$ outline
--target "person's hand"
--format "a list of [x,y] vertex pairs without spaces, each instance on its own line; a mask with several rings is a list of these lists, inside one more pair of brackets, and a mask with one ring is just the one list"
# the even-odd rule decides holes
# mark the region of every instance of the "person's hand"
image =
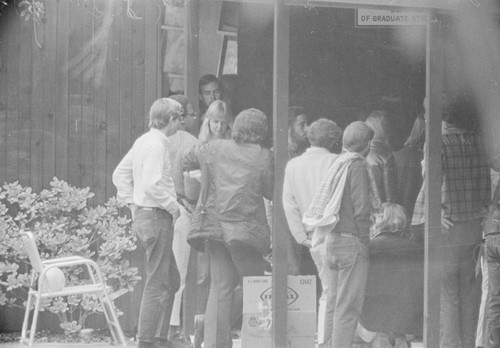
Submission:
[[307,238],[309,239],[305,239],[301,244],[306,247],[310,249],[311,247],[312,249],[312,243],[311,239]]
[[136,221],[135,220],[136,213],[138,208],[136,204],[130,203],[132,204],[128,204],[128,208],[130,209],[131,213],[132,221]]
[[175,225],[176,221],[180,216],[180,209],[178,208],[172,215],[172,225]]

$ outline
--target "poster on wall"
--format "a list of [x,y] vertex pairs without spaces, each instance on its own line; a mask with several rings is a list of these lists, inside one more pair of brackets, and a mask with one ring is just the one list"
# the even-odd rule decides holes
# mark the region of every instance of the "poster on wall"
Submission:
[[238,49],[238,45],[237,38],[227,34],[224,38],[223,44],[219,61],[218,75],[237,74],[237,65]]

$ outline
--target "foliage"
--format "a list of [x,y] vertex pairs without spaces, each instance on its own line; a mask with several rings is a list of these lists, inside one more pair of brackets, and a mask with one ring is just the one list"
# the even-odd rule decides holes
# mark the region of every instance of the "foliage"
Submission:
[[[130,232],[129,219],[119,214],[121,205],[114,197],[102,206],[87,207],[87,201],[95,195],[88,188],[80,189],[69,185],[65,182],[54,178],[50,184],[51,188],[36,194],[28,187],[24,187],[16,183],[6,183],[0,190],[0,306],[25,307],[29,280],[30,264],[19,237],[23,230],[31,231],[35,236],[42,259],[79,255],[95,260],[100,267],[106,282],[116,291],[120,289],[132,291],[134,286],[140,279],[137,268],[131,267],[126,257],[128,253],[136,248],[135,239]],[[61,322],[61,326],[67,333],[76,332],[85,327],[85,321],[89,314],[103,312],[96,295],[81,295],[48,300],[42,304],[41,310],[47,310],[57,315]],[[90,282],[82,267],[65,268],[66,285],[83,284]]]

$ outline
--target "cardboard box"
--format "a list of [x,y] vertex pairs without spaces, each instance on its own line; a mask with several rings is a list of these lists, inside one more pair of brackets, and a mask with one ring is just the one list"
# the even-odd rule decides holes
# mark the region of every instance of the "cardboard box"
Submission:
[[[267,275],[262,277],[243,277],[243,312],[242,335],[242,348],[272,348],[272,277]],[[287,292],[288,306],[287,327],[288,347],[295,348],[306,348],[315,346],[316,323],[316,278],[312,276],[288,276],[288,287]]]

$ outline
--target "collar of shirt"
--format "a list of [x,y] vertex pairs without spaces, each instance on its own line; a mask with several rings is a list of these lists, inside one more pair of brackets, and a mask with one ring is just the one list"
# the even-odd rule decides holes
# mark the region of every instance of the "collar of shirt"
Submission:
[[312,147],[307,148],[303,155],[314,155],[327,154],[331,154],[331,152],[326,149],[322,147],[310,146]]
[[155,128],[151,128],[149,132],[163,141],[165,145],[169,145],[170,144],[170,140],[165,133],[160,130]]

